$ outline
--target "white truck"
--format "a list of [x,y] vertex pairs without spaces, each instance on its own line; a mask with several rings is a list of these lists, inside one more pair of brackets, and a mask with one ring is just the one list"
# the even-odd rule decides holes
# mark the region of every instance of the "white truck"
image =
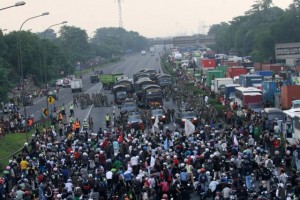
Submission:
[[73,79],[72,81],[71,79],[70,86],[71,84],[71,89],[72,93],[77,92],[82,92],[83,85],[82,84],[82,80],[80,79]]
[[233,84],[233,79],[231,78],[215,78],[214,81],[214,86],[213,91],[216,93],[220,94],[224,94],[225,89],[225,85],[229,84]]
[[155,56],[154,55],[155,48],[154,47],[150,47],[150,50],[151,56]]

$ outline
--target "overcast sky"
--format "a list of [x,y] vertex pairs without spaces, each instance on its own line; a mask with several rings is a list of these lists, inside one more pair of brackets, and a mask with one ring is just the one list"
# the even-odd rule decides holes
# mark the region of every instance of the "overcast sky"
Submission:
[[[204,33],[208,31],[210,25],[219,23],[224,21],[227,22],[238,16],[243,15],[245,11],[249,10],[254,3],[254,0],[121,0],[123,27],[127,30],[137,31],[142,35],[146,37],[162,37],[184,35],[190,35],[198,33]],[[68,25],[79,27],[86,30],[90,38],[92,37],[95,30],[102,27],[118,27],[119,23],[118,0],[24,0],[26,5],[5,10],[0,11],[0,29],[7,29],[6,33],[14,30],[18,30],[23,22],[30,17],[35,16],[47,11],[49,15],[34,19],[29,21],[24,25],[23,30],[31,29],[34,32],[41,32],[51,25],[64,21],[68,21]],[[294,1],[292,0],[273,0],[273,5],[285,9]],[[0,0],[0,9],[12,5],[18,1],[8,0]],[[59,27],[55,27],[53,30],[58,31]]]

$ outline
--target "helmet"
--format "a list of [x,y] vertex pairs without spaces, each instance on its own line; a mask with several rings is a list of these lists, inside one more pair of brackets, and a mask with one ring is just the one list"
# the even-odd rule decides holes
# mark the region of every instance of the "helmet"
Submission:
[[205,171],[205,168],[201,168],[200,171],[200,173],[205,173],[206,169]]

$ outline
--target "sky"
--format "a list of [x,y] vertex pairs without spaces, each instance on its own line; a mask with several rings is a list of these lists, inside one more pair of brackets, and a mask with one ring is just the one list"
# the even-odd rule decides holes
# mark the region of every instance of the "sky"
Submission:
[[[255,1],[253,0],[121,0],[123,28],[129,31],[136,31],[141,35],[149,38],[158,37],[167,37],[189,35],[201,33],[206,33],[211,25],[231,21],[234,17],[244,15],[245,11],[250,10]],[[0,29],[4,30],[7,29],[4,33],[20,29],[21,24],[28,18],[39,15],[45,12],[49,12],[49,15],[30,20],[24,24],[22,30],[30,30],[33,32],[42,32],[50,26],[64,21],[68,21],[67,25],[79,27],[86,30],[89,37],[93,36],[95,31],[99,28],[106,27],[119,27],[119,17],[118,0],[24,0],[26,4],[19,7],[15,7],[4,10],[0,10]],[[285,9],[294,1],[292,0],[273,0],[273,5]],[[0,0],[0,9],[6,7],[13,5],[19,1],[7,0]],[[59,26],[52,27],[55,31],[59,31]]]

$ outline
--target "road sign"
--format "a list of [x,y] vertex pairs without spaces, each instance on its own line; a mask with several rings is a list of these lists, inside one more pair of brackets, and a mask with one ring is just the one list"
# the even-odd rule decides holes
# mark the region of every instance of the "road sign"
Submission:
[[49,96],[48,99],[47,99],[49,104],[53,104],[55,102],[55,98],[54,98],[51,96]]
[[48,116],[48,109],[44,109],[43,113],[44,113],[45,116]]

